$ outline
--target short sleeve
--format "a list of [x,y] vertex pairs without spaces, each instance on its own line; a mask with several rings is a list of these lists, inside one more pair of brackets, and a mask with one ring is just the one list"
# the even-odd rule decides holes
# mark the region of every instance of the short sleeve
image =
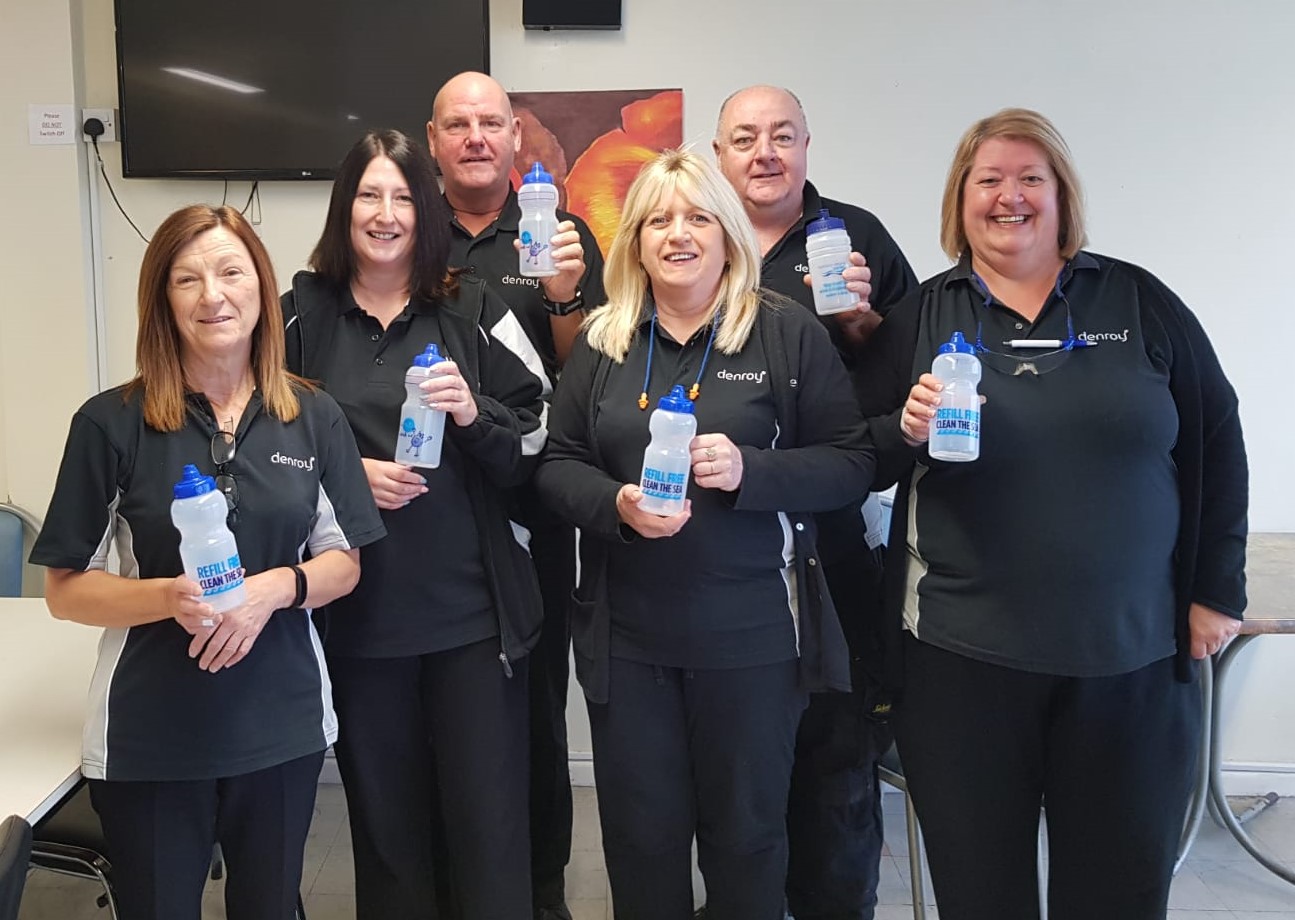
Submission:
[[374,502],[354,436],[341,410],[332,398],[320,390],[310,395],[302,394],[303,411],[308,405],[323,416],[317,430],[323,443],[317,446],[318,455],[325,458],[321,471],[316,520],[306,542],[313,556],[332,549],[352,549],[375,542],[385,536],[386,531]]

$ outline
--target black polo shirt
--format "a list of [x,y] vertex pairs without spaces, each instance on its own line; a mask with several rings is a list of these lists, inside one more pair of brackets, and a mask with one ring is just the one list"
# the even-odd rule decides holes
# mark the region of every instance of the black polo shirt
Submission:
[[[734,510],[734,494],[699,487],[690,479],[687,496],[692,502],[692,516],[682,530],[671,538],[610,545],[608,578],[612,616],[611,653],[617,657],[657,665],[690,668],[738,668],[789,660],[796,656],[795,627],[789,596],[789,567],[793,557],[790,525],[784,513]],[[709,325],[682,346],[658,327],[653,353],[648,410],[638,408],[647,363],[650,323],[646,317],[624,363],[613,364],[596,411],[596,438],[608,473],[621,482],[638,482],[648,441],[650,413],[676,383],[688,390],[697,379],[709,334]],[[768,365],[760,336],[752,335],[740,353],[729,356],[713,348],[706,363],[695,410],[698,434],[723,432],[737,445],[771,448],[778,435]]]
[[[917,284],[917,279],[899,247],[877,217],[864,209],[822,197],[808,180],[804,187],[804,203],[802,217],[764,256],[761,279],[762,286],[793,299],[814,313],[813,292],[802,280],[809,272],[806,250],[806,225],[818,218],[820,209],[827,208],[833,217],[844,219],[853,250],[863,254],[871,271],[871,308],[883,316]],[[835,316],[820,316],[848,370],[853,371],[857,358],[856,351],[845,338]]]
[[[1032,323],[983,291],[966,261],[926,284],[912,374],[928,369],[939,346],[958,330],[973,343],[979,333],[987,347],[1035,365],[1040,372],[1014,373],[1019,360],[982,355],[981,455],[975,462],[953,463],[922,459],[912,481],[906,623],[922,640],[975,659],[1033,672],[1081,676],[1127,673],[1175,653],[1173,563],[1181,510],[1176,470],[1170,455],[1179,433],[1179,420],[1169,387],[1170,356],[1163,347],[1144,341],[1138,280],[1119,264],[1081,253],[1064,268],[1059,289]],[[1078,338],[1099,344],[1050,357],[1041,349],[1013,351],[1002,343],[1013,338],[1067,339],[1067,311]]]
[[[517,237],[520,211],[515,192],[510,189],[503,210],[494,222],[474,238],[455,218],[451,222],[451,244],[450,265],[462,268],[482,280],[507,303],[539,353],[551,385],[556,384],[559,367],[550,321],[550,314],[543,303],[540,279],[519,275],[519,255],[512,246]],[[605,301],[603,285],[603,260],[593,233],[579,216],[558,210],[558,221],[572,220],[580,234],[586,268],[580,283],[585,309],[593,309]]]
[[[173,619],[103,632],[84,734],[83,771],[90,778],[117,780],[196,780],[246,774],[322,750],[336,739],[337,725],[319,641],[307,611],[285,609],[271,616],[245,660],[212,675],[187,656],[190,637]],[[122,387],[92,397],[74,416],[47,519],[30,558],[36,564],[79,571],[106,569],[109,551],[116,548],[123,577],[170,578],[182,573],[178,534],[170,519],[173,485],[190,462],[206,475],[215,473],[208,449],[215,426],[206,397],[191,394],[185,426],[179,432],[161,433],[144,424],[140,395],[124,401]],[[319,391],[300,393],[301,414],[289,424],[269,416],[256,392],[236,430],[237,453],[229,468],[238,483],[238,511],[232,527],[248,575],[301,561],[303,555],[367,545],[384,535],[349,427],[334,401]]]
[[[417,469],[429,489],[402,509],[380,511],[389,538],[362,555],[361,579],[353,593],[329,605],[326,642],[330,654],[361,657],[405,657],[456,648],[500,635],[483,563],[480,538],[465,483],[463,456],[453,436],[443,438],[441,465],[436,469]],[[320,376],[329,393],[337,400],[353,429],[362,456],[383,460],[393,459],[402,406],[406,398],[405,371],[429,343],[436,343],[447,358],[436,305],[415,298],[384,330],[378,320],[361,309],[347,288],[340,296],[331,352],[321,358]],[[435,560],[435,579],[427,578],[429,560]]]

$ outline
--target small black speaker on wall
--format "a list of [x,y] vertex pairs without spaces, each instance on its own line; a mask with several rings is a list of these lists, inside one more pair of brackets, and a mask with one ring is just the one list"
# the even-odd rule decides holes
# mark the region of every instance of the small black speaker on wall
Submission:
[[525,29],[543,30],[564,29],[592,29],[615,30],[621,27],[621,0],[523,0],[523,25]]

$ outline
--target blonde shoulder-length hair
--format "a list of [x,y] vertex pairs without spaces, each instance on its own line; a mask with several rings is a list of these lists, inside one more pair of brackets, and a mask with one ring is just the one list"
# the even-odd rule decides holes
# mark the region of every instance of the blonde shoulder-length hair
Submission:
[[1062,259],[1071,260],[1087,243],[1084,198],[1080,181],[1070,150],[1060,133],[1048,119],[1036,111],[1022,108],[1006,108],[973,124],[961,138],[948,173],[942,200],[940,238],[942,249],[955,262],[970,248],[962,217],[965,185],[980,146],[990,139],[1003,138],[1033,143],[1043,151],[1056,178],[1058,187],[1058,249]]
[[741,351],[751,334],[762,300],[760,285],[761,258],[755,231],[735,191],[714,165],[688,149],[666,150],[644,166],[628,190],[618,229],[609,251],[604,274],[608,302],[591,313],[584,323],[589,346],[621,364],[630,349],[651,284],[641,262],[640,231],[650,212],[676,191],[690,203],[715,215],[725,235],[726,266],[707,319],[720,315],[714,346],[727,355]]
[[182,429],[185,419],[185,385],[180,334],[169,300],[168,289],[171,267],[179,252],[199,235],[217,228],[225,228],[246,247],[257,275],[260,304],[259,318],[252,333],[251,368],[268,414],[284,422],[294,420],[301,410],[297,393],[314,387],[285,370],[285,338],[278,291],[271,260],[255,230],[239,211],[229,206],[192,205],[178,210],[165,219],[154,234],[142,261],[138,288],[137,373],[124,390],[126,399],[142,391],[144,421],[153,429],[170,432]]

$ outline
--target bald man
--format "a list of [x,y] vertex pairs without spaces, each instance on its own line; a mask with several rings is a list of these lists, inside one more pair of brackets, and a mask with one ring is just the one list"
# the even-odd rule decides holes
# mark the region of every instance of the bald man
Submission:
[[[824,571],[852,653],[853,694],[813,694],[798,733],[788,812],[789,859],[787,889],[788,903],[795,920],[871,920],[874,915],[882,840],[882,820],[876,761],[890,744],[886,702],[880,693],[880,551],[877,532],[867,533],[858,506],[819,516],[819,542]],[[788,89],[753,85],[733,93],[721,107],[713,146],[720,168],[741,199],[755,228],[763,256],[762,285],[796,300],[813,313],[812,291],[807,284],[806,225],[823,209],[844,220],[854,251],[843,277],[859,301],[852,310],[821,318],[853,377],[864,342],[891,307],[917,286],[915,276],[895,241],[871,212],[821,196],[807,179],[809,132],[802,104]],[[867,517],[880,518],[880,507],[874,497],[865,505]]]
[[[501,84],[485,74],[469,72],[451,78],[436,95],[427,131],[429,145],[443,175],[444,197],[452,210],[450,263],[483,279],[507,301],[544,362],[544,369],[553,385],[578,331],[585,307],[599,306],[605,299],[602,286],[603,261],[591,231],[582,219],[560,210],[558,232],[551,242],[557,275],[539,279],[520,276],[517,250],[519,209],[510,178],[521,144],[520,123]],[[530,530],[530,549],[538,574],[546,617],[540,639],[530,658],[531,742],[530,804],[534,920],[570,920],[564,893],[564,873],[571,851],[572,811],[566,726],[566,697],[569,678],[569,602],[575,579],[574,529],[545,510],[527,487],[519,496],[522,523]]]

